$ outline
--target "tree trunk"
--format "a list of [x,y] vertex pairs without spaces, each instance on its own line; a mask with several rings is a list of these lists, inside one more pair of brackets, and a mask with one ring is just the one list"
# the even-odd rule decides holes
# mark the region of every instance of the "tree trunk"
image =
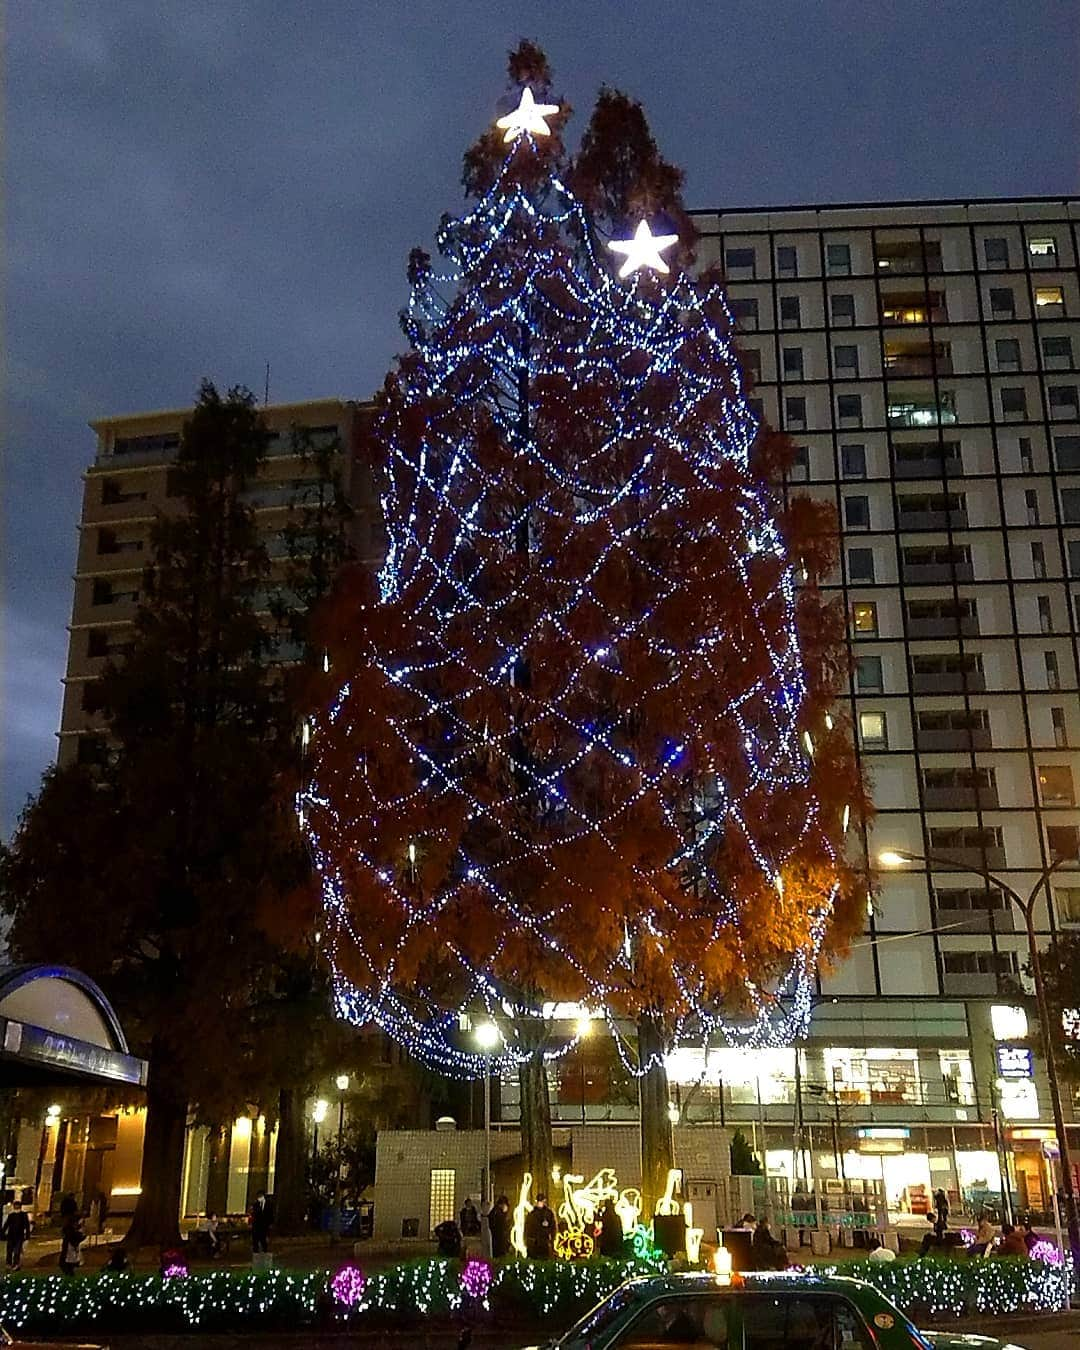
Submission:
[[303,1232],[306,1226],[305,1183],[307,1159],[307,1140],[304,1125],[303,1108],[306,1094],[303,1089],[296,1087],[282,1087],[279,1094],[278,1125],[274,1180],[274,1205],[276,1227],[281,1234],[293,1234]]
[[642,1218],[646,1224],[651,1222],[656,1203],[665,1194],[668,1172],[675,1165],[671,1123],[668,1116],[669,1088],[666,1069],[662,1057],[667,1048],[662,1022],[654,1015],[646,1013],[639,1018],[638,1027],[639,1064],[645,1065],[656,1059],[639,1079],[639,1092],[643,1203]]
[[544,1036],[542,1022],[526,1027],[523,1038],[531,1053],[519,1066],[521,1149],[523,1171],[530,1172],[533,1178],[533,1198],[550,1192],[554,1159],[548,1081],[544,1051]]
[[141,1189],[130,1227],[122,1245],[131,1249],[147,1246],[171,1246],[180,1243],[179,1225],[183,1163],[188,1111],[187,1100],[178,1099],[174,1087],[174,1076],[168,1056],[152,1044],[146,1093],[146,1115],[140,1181]]
[[216,1125],[209,1129],[208,1146],[207,1191],[205,1205],[206,1214],[226,1215],[228,1206],[229,1155],[231,1139],[231,1130],[224,1126]]

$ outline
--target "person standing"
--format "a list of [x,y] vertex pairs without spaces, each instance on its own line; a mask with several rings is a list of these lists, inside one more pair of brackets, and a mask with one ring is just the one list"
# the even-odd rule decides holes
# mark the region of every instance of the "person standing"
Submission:
[[3,1234],[7,1243],[6,1262],[8,1270],[18,1270],[21,1265],[22,1250],[29,1236],[31,1227],[29,1216],[22,1209],[21,1200],[15,1199],[3,1225]]
[[70,1212],[65,1216],[61,1234],[61,1244],[59,1258],[59,1265],[62,1273],[69,1276],[74,1275],[75,1271],[82,1261],[80,1247],[86,1235],[79,1214]]
[[480,1216],[470,1195],[466,1197],[459,1216],[459,1224],[462,1236],[467,1239],[479,1235],[481,1231]]
[[540,1194],[537,1198],[536,1206],[531,1210],[525,1220],[524,1235],[527,1257],[533,1260],[548,1260],[552,1258],[556,1231],[556,1223],[555,1216],[548,1204],[546,1195]]
[[273,1215],[271,1203],[265,1192],[259,1190],[251,1212],[252,1251],[265,1253],[269,1251],[268,1241],[273,1219]]
[[624,1253],[625,1234],[622,1220],[615,1207],[613,1199],[609,1196],[606,1200],[601,1213],[600,1252],[603,1257],[620,1258]]
[[491,1246],[492,1258],[497,1260],[507,1256],[510,1250],[510,1236],[512,1224],[508,1197],[501,1193],[497,1198],[488,1217],[488,1221],[491,1237]]
[[947,1230],[949,1211],[949,1205],[947,1195],[943,1188],[938,1188],[933,1194],[933,1200],[935,1216],[934,1225],[934,1234],[939,1244],[941,1243]]

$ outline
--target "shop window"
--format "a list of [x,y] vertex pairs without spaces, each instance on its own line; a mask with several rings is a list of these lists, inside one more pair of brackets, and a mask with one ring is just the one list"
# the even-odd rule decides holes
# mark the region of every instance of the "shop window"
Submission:
[[974,1076],[970,1053],[965,1050],[943,1050],[938,1053],[945,1101],[949,1105],[962,1106],[974,1105],[976,1100]]
[[828,1048],[823,1051],[826,1080],[834,1086],[838,1104],[922,1104],[923,1089],[920,1077],[917,1050],[904,1048]]

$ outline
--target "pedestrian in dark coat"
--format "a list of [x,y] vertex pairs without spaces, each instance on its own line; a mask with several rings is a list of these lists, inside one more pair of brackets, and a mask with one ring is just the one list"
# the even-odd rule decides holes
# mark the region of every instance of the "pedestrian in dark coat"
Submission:
[[7,1244],[7,1269],[16,1270],[20,1268],[23,1247],[29,1236],[31,1226],[29,1217],[22,1209],[20,1201],[15,1200],[4,1222],[2,1232]]
[[79,1215],[75,1213],[66,1215],[62,1229],[59,1262],[61,1272],[66,1275],[73,1275],[81,1261],[80,1246],[86,1235]]
[[623,1255],[625,1236],[622,1220],[615,1207],[613,1199],[609,1197],[606,1201],[601,1214],[600,1251],[604,1257],[618,1258]]
[[459,1216],[459,1225],[464,1238],[477,1236],[481,1233],[480,1216],[471,1197],[467,1195]]
[[525,1219],[524,1234],[527,1257],[534,1260],[547,1260],[552,1258],[555,1238],[557,1229],[555,1216],[548,1204],[546,1195],[540,1194],[537,1198],[537,1203]]
[[492,1258],[497,1259],[505,1257],[510,1251],[510,1241],[512,1222],[508,1197],[501,1193],[497,1198],[488,1217],[488,1222],[491,1236]]
[[461,1258],[462,1252],[462,1238],[461,1231],[457,1223],[452,1218],[442,1221],[434,1230],[434,1235],[437,1241],[439,1255],[453,1259]]
[[268,1241],[273,1221],[273,1211],[270,1199],[261,1189],[257,1195],[251,1211],[252,1252],[269,1252]]

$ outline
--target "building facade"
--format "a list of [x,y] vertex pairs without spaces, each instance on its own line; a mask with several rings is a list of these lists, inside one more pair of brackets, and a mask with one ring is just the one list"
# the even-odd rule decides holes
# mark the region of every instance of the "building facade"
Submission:
[[[1080,596],[1080,199],[751,209],[697,213],[699,265],[722,264],[755,408],[771,425],[788,431],[798,446],[789,487],[832,503],[843,530],[840,567],[828,583],[847,612],[853,661],[847,703],[878,811],[870,834],[857,844],[875,865],[883,849],[948,856],[962,866],[920,863],[882,874],[848,961],[822,976],[809,1039],[796,1062],[794,1051],[679,1050],[668,1066],[683,1116],[739,1125],[765,1153],[773,1176],[817,1178],[825,1190],[882,1183],[893,1216],[922,1213],[939,1185],[965,1210],[1000,1199],[1003,1170],[1020,1205],[1044,1210],[1050,1197],[1051,1108],[1030,992],[1023,920],[998,889],[961,864],[998,875],[1025,897],[1054,860],[1076,857],[1080,827],[1080,702],[1077,697]],[[636,1093],[586,1053],[557,1070],[556,1117],[599,1120],[634,1115]],[[1041,945],[1080,923],[1080,864],[1063,864],[1039,900],[1036,921]]]
[[[145,567],[152,554],[151,530],[156,514],[175,509],[177,499],[170,471],[179,446],[182,426],[191,409],[106,417],[91,424],[97,438],[96,458],[85,474],[58,759],[62,765],[94,753],[92,735],[96,721],[86,702],[86,689],[110,659],[127,650]],[[337,398],[270,406],[260,409],[270,434],[267,455],[258,477],[247,489],[272,565],[283,566],[287,552],[283,532],[290,508],[317,472],[298,455],[293,430],[306,433],[310,444],[340,445],[342,475],[355,509],[356,546],[362,557],[372,549],[375,489],[353,452],[359,427],[360,405]],[[270,602],[275,577],[271,572],[265,602]],[[291,653],[281,647],[276,658],[287,662]]]

